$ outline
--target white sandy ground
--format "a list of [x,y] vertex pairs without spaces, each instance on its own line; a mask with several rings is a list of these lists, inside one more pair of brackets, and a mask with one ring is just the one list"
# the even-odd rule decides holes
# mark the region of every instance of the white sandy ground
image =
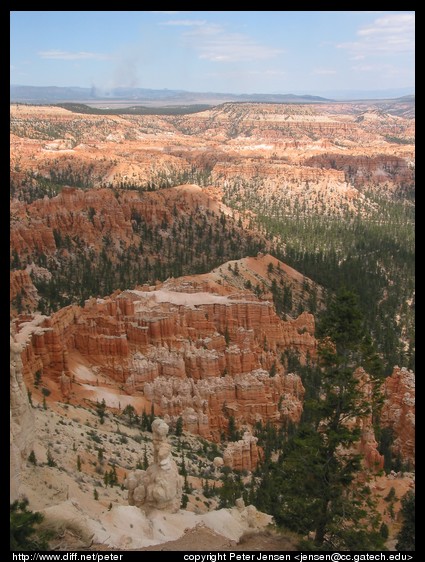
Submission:
[[142,399],[138,397],[134,397],[126,395],[113,388],[109,389],[99,387],[87,384],[82,384],[81,387],[88,391],[84,393],[85,397],[94,402],[97,401],[101,402],[104,400],[107,407],[119,409],[118,408],[124,409],[128,405],[132,405],[138,411]]
[[197,306],[208,304],[214,304],[231,305],[238,303],[249,302],[246,300],[238,300],[230,299],[226,296],[221,296],[206,292],[187,293],[183,293],[162,289],[160,289],[153,292],[147,292],[136,290],[128,290],[124,293],[130,293],[144,299],[153,299],[158,303],[169,303],[175,305],[179,305],[193,308]]
[[[89,542],[107,547],[128,550],[158,545],[181,538],[187,531],[201,526],[231,540],[238,541],[243,534],[254,529],[248,524],[246,511],[240,511],[236,508],[211,511],[218,503],[214,500],[209,500],[210,507],[206,507],[205,497],[196,493],[189,495],[189,506],[192,511],[181,510],[174,514],[156,511],[146,516],[140,509],[128,505],[127,491],[119,486],[105,488],[103,484],[103,474],[115,461],[120,484],[141,458],[147,446],[148,460],[152,461],[152,448],[150,440],[139,443],[134,440],[140,433],[140,429],[123,424],[119,416],[106,415],[105,424],[100,424],[92,405],[75,405],[53,400],[51,394],[47,399],[47,410],[43,410],[40,396],[35,391],[33,397],[35,420],[33,449],[37,460],[37,467],[24,460],[22,469],[20,494],[29,499],[31,509],[45,514],[45,522],[49,525],[80,529]],[[132,403],[140,414],[142,406],[136,403],[144,398],[128,396],[113,387],[95,386],[98,375],[101,380],[102,375],[95,366],[79,363],[77,357],[72,357],[72,371],[75,376],[75,384],[84,389],[84,394],[93,393],[92,399],[104,399],[109,406],[120,404],[122,410],[127,403]],[[263,529],[272,521],[271,516],[258,513],[255,518],[255,528]],[[105,451],[102,474],[96,471],[99,446]],[[197,437],[188,435],[184,437],[194,451],[201,445]],[[47,467],[48,449],[57,463],[57,467]],[[187,457],[186,466],[194,468],[198,462]],[[77,457],[81,459],[81,472],[77,468]],[[94,500],[94,489],[98,494],[98,500]],[[93,434],[101,441],[93,441]],[[190,484],[196,484],[191,476]]]
[[[83,527],[92,538],[93,543],[100,544],[121,549],[134,549],[157,545],[180,538],[189,530],[201,526],[205,527],[231,540],[238,541],[243,534],[250,529],[242,514],[236,508],[219,510],[203,514],[196,514],[192,512],[181,510],[174,514],[156,511],[147,516],[137,507],[125,505],[114,506],[110,511],[103,511],[98,517],[89,514],[76,500],[71,499],[43,510],[47,519],[57,520],[66,519]],[[265,528],[271,521],[272,517],[264,514],[258,514],[259,528]]]

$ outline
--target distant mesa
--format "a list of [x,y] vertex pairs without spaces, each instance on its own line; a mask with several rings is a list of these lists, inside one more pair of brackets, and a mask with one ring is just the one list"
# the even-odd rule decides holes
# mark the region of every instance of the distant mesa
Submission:
[[106,101],[110,102],[128,100],[128,105],[133,104],[137,101],[150,104],[157,102],[161,104],[181,105],[205,103],[214,105],[228,101],[282,103],[307,103],[328,102],[332,100],[323,97],[311,95],[279,94],[241,94],[206,92],[192,92],[180,90],[133,88],[114,88],[105,93],[95,88],[69,87],[43,86],[10,85],[10,103],[16,102],[35,103],[55,103],[65,101],[81,102]]

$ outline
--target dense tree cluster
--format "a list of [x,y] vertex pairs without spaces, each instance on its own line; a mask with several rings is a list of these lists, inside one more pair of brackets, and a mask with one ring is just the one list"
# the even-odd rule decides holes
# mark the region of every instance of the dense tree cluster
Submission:
[[[309,391],[300,425],[290,431],[280,433],[271,428],[261,428],[257,433],[265,451],[263,463],[258,471],[259,481],[255,495],[255,502],[258,508],[272,514],[278,523],[302,535],[313,533],[312,540],[304,542],[303,549],[336,550],[340,549],[359,550],[379,550],[383,548],[383,538],[380,533],[380,519],[375,509],[367,482],[361,482],[357,480],[361,465],[361,457],[353,447],[360,439],[360,430],[348,423],[350,419],[370,415],[374,406],[363,395],[354,374],[355,369],[373,355],[373,351],[367,343],[362,316],[354,294],[348,291],[340,291],[322,316],[318,324],[319,346],[319,362],[312,371],[312,379],[316,371],[321,377],[314,377],[315,384]],[[373,379],[376,393],[379,394],[379,377]],[[272,460],[272,451],[278,451],[278,460]]]
[[[390,373],[394,365],[414,368],[415,352],[414,342],[415,268],[414,204],[411,199],[411,193],[392,197],[374,190],[354,202],[355,208],[350,208],[348,204],[335,206],[333,211],[326,201],[318,199],[311,204],[311,197],[295,197],[286,189],[264,198],[261,179],[251,182],[236,180],[225,186],[225,200],[227,204],[243,212],[248,210],[256,212],[256,217],[251,216],[251,227],[259,228],[268,239],[274,241],[274,255],[326,288],[331,294],[342,286],[348,287],[359,295],[361,308],[366,320],[368,330],[386,364],[386,374]],[[276,302],[278,307],[285,310],[288,306],[282,298]],[[290,295],[286,294],[286,303],[290,303]]]
[[[172,221],[153,224],[149,223],[137,210],[133,210],[131,218],[133,241],[130,245],[117,244],[107,230],[103,236],[101,249],[97,251],[92,247],[88,248],[82,236],[72,236],[53,230],[56,248],[54,255],[47,256],[43,251],[37,250],[29,257],[11,256],[14,264],[23,268],[30,262],[48,269],[52,274],[51,279],[32,277],[40,296],[39,308],[42,313],[50,313],[71,303],[82,303],[91,296],[104,296],[118,289],[125,289],[144,284],[152,284],[156,281],[187,274],[204,273],[228,260],[241,258],[265,250],[265,240],[244,231],[234,219],[223,214],[217,215],[206,209],[198,208],[192,212],[172,213]],[[95,210],[89,207],[86,212],[89,220]]]

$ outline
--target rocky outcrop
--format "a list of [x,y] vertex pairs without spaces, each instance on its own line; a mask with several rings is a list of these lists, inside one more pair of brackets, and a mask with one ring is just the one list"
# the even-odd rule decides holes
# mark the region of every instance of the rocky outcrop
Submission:
[[70,376],[66,375],[64,371],[63,371],[60,378],[60,389],[63,397],[65,398],[69,398],[70,396],[71,391],[72,387],[72,381]]
[[25,309],[32,310],[36,307],[39,300],[39,298],[37,290],[33,283],[29,273],[27,270],[15,270],[10,272],[10,302],[12,306],[11,312],[15,312],[22,313]]
[[190,214],[199,208],[219,213],[223,210],[230,214],[226,206],[210,198],[200,187],[193,185],[185,185],[153,192],[121,191],[118,198],[112,189],[102,188],[87,191],[66,185],[56,197],[40,199],[25,205],[21,201],[11,200],[11,216],[10,243],[11,251],[17,252],[22,262],[26,259],[30,262],[32,257],[42,253],[48,256],[53,255],[58,251],[66,254],[82,244],[96,250],[105,247],[104,235],[114,240],[120,239],[120,245],[110,243],[115,250],[111,254],[133,244],[138,246],[141,240],[147,245],[147,241],[141,234],[142,226],[149,228],[164,225],[172,225],[177,215]]
[[32,412],[22,374],[22,362],[21,358],[22,346],[20,342],[15,338],[15,335],[11,329],[10,338],[10,502],[15,501],[19,496],[21,466],[24,459],[26,459],[31,451],[34,437],[34,416]]
[[314,318],[305,312],[293,320],[284,321],[279,318],[270,302],[258,299],[252,292],[246,290],[235,292],[235,288],[203,275],[171,280],[156,286],[115,293],[106,299],[89,299],[84,308],[70,305],[49,317],[40,315],[21,317],[14,322],[25,346],[22,355],[25,376],[31,386],[38,371],[56,383],[63,397],[69,400],[78,400],[78,389],[70,384],[69,353],[77,352],[96,365],[100,373],[123,385],[129,394],[142,394],[150,404],[154,404],[157,413],[173,422],[182,415],[185,429],[219,441],[221,433],[227,429],[227,416],[233,415],[238,424],[254,425],[257,421],[283,424],[300,420],[304,390],[299,376],[285,371],[279,359],[285,350],[296,352],[303,364],[308,356],[315,358]]
[[367,183],[387,183],[401,185],[414,183],[414,170],[409,164],[410,159],[388,154],[354,155],[348,155],[336,153],[331,154],[324,154],[310,157],[304,162],[306,165],[318,168],[324,173],[329,170],[344,172],[346,181],[351,182],[356,186],[363,186]]
[[[384,463],[384,457],[378,452],[378,444],[376,439],[373,425],[372,410],[369,413],[358,417],[355,423],[360,429],[360,434],[359,451],[362,455],[364,464],[368,469],[377,472],[383,469]],[[357,368],[354,375],[357,381],[357,385],[361,395],[361,400],[370,406],[373,402],[373,384],[369,375],[363,368]]]
[[404,462],[414,466],[415,464],[415,376],[413,372],[405,368],[394,367],[392,375],[386,378],[383,387],[385,400],[381,415],[381,422],[383,427],[388,427],[392,429],[394,439],[393,446],[393,451],[395,455],[399,455]]
[[345,178],[344,173],[336,169],[330,169],[322,170],[317,167],[309,166],[310,162],[303,166],[294,166],[278,160],[267,160],[259,162],[254,158],[245,158],[239,161],[225,162],[221,162],[214,167],[213,177],[215,182],[232,181],[235,177],[253,181],[252,180],[260,175],[264,179],[266,184],[270,183],[283,182],[285,178],[289,178],[288,185],[289,187],[296,182],[318,182],[324,180],[345,183]]
[[148,513],[154,510],[159,510],[174,513],[178,511],[181,505],[183,478],[179,475],[177,466],[171,454],[171,445],[167,442],[168,426],[163,420],[157,418],[152,422],[153,444],[153,463],[145,470],[136,470],[130,473],[123,483],[128,489],[128,497],[129,505],[134,505]]
[[243,471],[241,470],[254,471],[260,459],[260,450],[257,444],[258,439],[248,432],[245,432],[242,439],[235,442],[230,442],[225,449],[223,456],[224,465],[229,467],[234,470]]
[[40,314],[21,316],[13,322],[22,346],[23,375],[28,383],[33,383],[36,371],[45,372],[52,379],[59,383],[62,372],[69,373],[67,358],[69,349],[75,348],[74,339],[76,323],[82,311],[79,306],[68,306],[49,317]]

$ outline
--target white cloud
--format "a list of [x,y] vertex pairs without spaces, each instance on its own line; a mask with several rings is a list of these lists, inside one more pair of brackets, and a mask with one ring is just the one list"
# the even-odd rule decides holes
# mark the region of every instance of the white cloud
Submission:
[[103,60],[111,60],[112,56],[100,53],[87,52],[83,51],[75,52],[70,52],[58,50],[49,50],[47,51],[42,51],[38,52],[39,56],[44,59],[67,60],[82,60],[86,59]]
[[362,64],[360,65],[356,65],[351,67],[353,71],[358,72],[372,72],[386,78],[389,78],[404,74],[403,69],[390,64],[379,65],[373,64]]
[[270,69],[264,70],[233,70],[229,71],[211,72],[205,73],[205,76],[209,77],[229,79],[232,78],[241,78],[241,79],[254,76],[263,78],[288,75],[285,71]]
[[196,26],[202,26],[206,24],[206,20],[170,20],[165,22],[161,22],[160,25],[171,26],[181,26],[185,27]]
[[264,60],[272,58],[283,52],[283,50],[260,44],[245,34],[239,33],[228,32],[224,27],[217,24],[207,24],[186,32],[184,34],[185,41],[190,47],[198,51],[200,59],[204,59],[216,62],[230,62],[247,61]]
[[415,18],[414,14],[390,14],[377,19],[371,24],[366,25],[359,29],[357,33],[359,40],[354,42],[340,43],[337,47],[349,50],[355,56],[363,56],[369,54],[386,54],[409,53],[414,51],[415,43],[414,38],[415,22]]
[[352,71],[353,70],[357,72],[369,72],[378,70],[376,65],[370,65],[364,64],[362,65],[356,65],[352,67]]
[[319,75],[333,75],[337,73],[338,72],[334,69],[333,69],[318,68],[313,70],[312,74]]

